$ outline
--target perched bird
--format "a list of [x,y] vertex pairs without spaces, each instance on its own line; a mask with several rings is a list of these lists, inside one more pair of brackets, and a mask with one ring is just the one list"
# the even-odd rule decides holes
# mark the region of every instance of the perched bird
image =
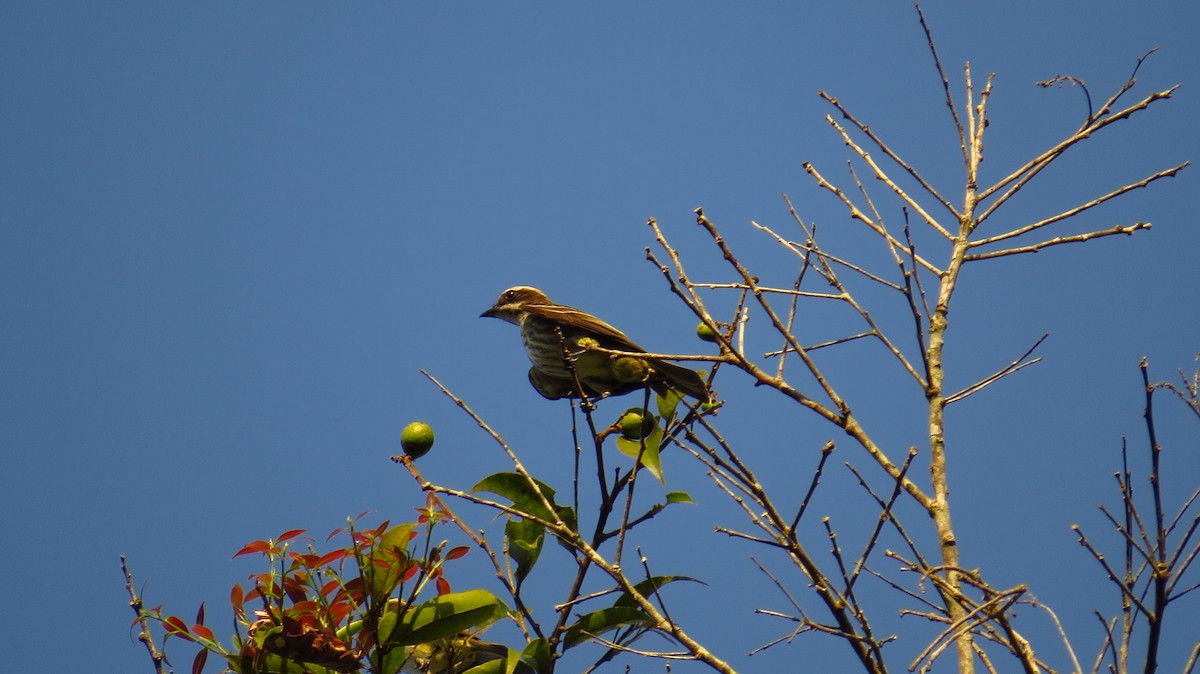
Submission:
[[594,350],[598,348],[635,354],[647,353],[617,329],[595,317],[572,307],[555,304],[540,290],[527,286],[517,286],[503,292],[492,307],[480,316],[498,318],[519,326],[524,347],[532,364],[528,376],[532,387],[547,399],[579,398],[577,379],[587,397],[596,398],[623,394],[642,389],[648,384],[659,394],[665,393],[668,387],[702,401],[709,401],[710,393],[704,381],[696,371],[659,359],[613,354]]
[[[502,660],[508,657],[508,648],[504,645],[483,641],[470,632],[464,631],[453,637],[446,638],[412,647],[404,671],[416,674],[460,674],[476,666],[495,660]],[[528,667],[521,667],[517,671],[528,671]]]

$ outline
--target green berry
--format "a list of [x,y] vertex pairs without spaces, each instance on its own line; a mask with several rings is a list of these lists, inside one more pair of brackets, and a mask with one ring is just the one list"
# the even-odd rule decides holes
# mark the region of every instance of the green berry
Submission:
[[709,342],[717,342],[717,333],[705,323],[701,321],[696,328],[696,334],[701,340]]
[[657,424],[653,415],[644,416],[640,410],[634,408],[625,412],[622,416],[619,421],[623,437],[630,440],[638,440],[651,433]]
[[403,429],[401,436],[401,444],[405,453],[412,458],[420,458],[430,451],[434,443],[434,430],[429,424],[417,421],[409,424]]

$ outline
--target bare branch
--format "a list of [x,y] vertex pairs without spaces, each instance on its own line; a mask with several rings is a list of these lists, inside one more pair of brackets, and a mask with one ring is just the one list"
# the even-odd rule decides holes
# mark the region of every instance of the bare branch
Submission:
[[1136,74],[1144,62],[1153,54],[1159,50],[1159,47],[1154,47],[1138,58],[1136,63],[1125,84],[1107,101],[1103,104],[1097,114],[1097,116],[1102,116],[1109,113],[1113,105],[1127,92],[1137,83]]
[[[926,343],[927,317],[931,315],[926,294],[921,279],[920,270],[915,261],[916,246],[911,237],[911,233],[907,219],[908,215],[906,209],[904,233],[910,252],[911,272],[904,261],[900,261],[899,266],[905,284],[904,293],[912,315],[916,341],[920,353],[924,354],[926,350]],[[929,361],[922,357],[922,365],[924,369],[924,380],[928,381],[930,377]],[[921,303],[919,307],[916,299],[919,292]],[[915,284],[917,292],[913,293]]]
[[[805,351],[810,352],[865,338],[874,337],[875,333],[872,331],[859,333],[803,347]],[[793,351],[790,347],[784,349],[763,353],[764,357],[777,357],[787,353],[792,353]]]
[[1086,101],[1088,112],[1083,127],[1095,119],[1090,93],[1085,83],[1082,79],[1068,75],[1059,75],[1049,79],[1035,82],[1034,85],[1041,88],[1047,89],[1055,86],[1062,87],[1064,83],[1071,86],[1077,86],[1084,94]]
[[984,379],[958,392],[946,397],[947,405],[965,398],[1008,375],[1012,374],[1026,367],[1041,361],[1040,357],[1028,362],[1024,362],[1049,335],[1049,333],[1044,333],[1028,350],[1004,368]]
[[[870,334],[878,339],[908,373],[912,376],[919,386],[925,387],[925,379],[916,370],[900,350],[892,342],[871,316],[855,299],[832,270],[827,270],[826,276],[831,284],[840,291],[839,299],[845,302],[858,313],[871,329]],[[788,243],[768,228],[752,223],[757,228],[767,232],[783,245],[791,247]],[[876,279],[886,286],[904,292],[900,288],[881,279]],[[872,275],[862,272],[872,278],[877,278]],[[777,353],[787,353],[786,349]],[[790,333],[785,327],[783,331]]]
[[1058,237],[1031,245],[977,254],[969,254],[964,257],[965,262],[981,260],[1026,253],[1036,253],[1045,248],[1063,244],[1078,243],[1097,238],[1121,234],[1131,235],[1138,230],[1151,228],[1151,223],[1145,222],[1137,222],[1132,225],[1124,226],[1118,225],[1106,230],[1095,231],[1083,234],[1062,237]]
[[[959,217],[959,213],[949,201],[940,195],[934,187],[926,181],[922,175],[896,153],[864,123],[860,121],[855,117],[843,106],[839,100],[822,91],[818,91],[818,95],[839,110],[842,114],[843,118],[849,121],[865,135],[890,158],[920,184],[922,188],[943,206],[955,220]],[[949,233],[923,212],[921,213],[927,224],[936,229],[949,239]]]
[[997,192],[1008,187],[1007,191],[988,207],[978,221],[983,221],[1025,184],[1039,173],[1055,159],[1072,146],[1088,138],[1097,131],[1113,123],[1127,118],[1160,100],[1169,99],[1181,85],[1176,85],[1168,89],[1152,93],[1141,101],[1123,110],[1098,119],[1046,150],[988,188],[981,191],[978,196],[979,200],[986,199]]
[[969,242],[969,247],[977,247],[1016,237],[1041,228],[1072,217],[1136,189],[1142,188],[1162,178],[1173,177],[1191,164],[1186,161],[1174,167],[1161,171],[1145,178],[1140,181],[1121,187],[1091,201],[1037,222],[991,237]]
[[927,44],[933,57],[935,66],[942,82],[946,105],[953,119],[957,132],[965,165],[970,163],[968,154],[967,139],[952,96],[949,83],[929,27],[919,3],[915,3],[920,24],[925,34]]
[[[897,519],[893,510],[896,502],[903,491],[903,479],[894,480],[893,491],[885,503],[881,500],[867,487],[860,474],[851,468],[852,472],[859,478],[861,484],[866,487],[882,508],[875,525],[855,562],[855,569],[847,581],[847,594],[851,592],[867,561],[878,542],[884,526],[889,520],[896,523]],[[907,475],[917,454],[916,448],[911,448],[901,469],[901,476]]]
[[164,652],[158,650],[155,644],[141,597],[135,588],[131,572],[128,569],[125,556],[121,554],[120,559],[122,572],[124,576],[126,589],[130,597],[130,606],[136,614],[135,622],[139,627],[137,640],[145,646],[152,661],[157,674],[163,674],[166,657]]
[[835,444],[831,439],[820,449],[821,455],[818,464],[814,470],[812,479],[808,489],[803,498],[795,516],[787,530],[787,534],[794,537],[799,523],[807,509],[813,495],[820,481],[823,471],[824,466],[829,457],[835,449]]
[[[751,225],[773,237],[780,244],[798,256],[805,258],[810,254],[815,254],[824,259],[855,272],[879,284],[897,291],[903,292],[903,288],[863,269],[855,264],[826,252],[818,247],[815,243],[809,244],[799,244],[787,240],[767,227],[751,220]],[[826,298],[841,299],[840,295],[821,293],[803,292],[796,289],[789,291],[776,289],[775,292],[792,294],[798,296],[813,296]],[[763,292],[770,292],[768,288],[762,287]]]
[[[826,180],[810,162],[805,162],[803,165],[806,171],[818,181],[818,185],[834,194],[849,208],[851,217],[862,222],[875,232],[885,237],[890,237],[890,235],[867,217],[840,189]],[[942,272],[928,261],[915,255],[917,262],[936,275],[940,276]],[[907,253],[909,253],[908,249],[898,242],[893,240],[896,245]]]
[[[846,129],[836,122],[832,117],[827,115],[826,120],[841,136],[845,145],[851,148],[873,171],[877,179],[884,183],[910,208],[919,214],[924,222],[948,240],[954,237],[933,216],[926,212],[922,206],[904,190],[898,186],[868,152],[856,143],[850,136]],[[948,207],[955,218],[960,216],[941,196],[937,197]],[[881,234],[886,234],[881,224],[874,228]],[[897,245],[897,241],[889,236],[890,241]],[[885,152],[892,153],[885,148]]]

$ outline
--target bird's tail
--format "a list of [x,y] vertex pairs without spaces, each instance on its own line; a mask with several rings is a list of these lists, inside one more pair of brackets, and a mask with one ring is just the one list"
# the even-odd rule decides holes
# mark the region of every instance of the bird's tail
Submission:
[[711,392],[703,379],[697,371],[668,362],[656,360],[653,364],[654,371],[671,387],[701,402],[711,402]]

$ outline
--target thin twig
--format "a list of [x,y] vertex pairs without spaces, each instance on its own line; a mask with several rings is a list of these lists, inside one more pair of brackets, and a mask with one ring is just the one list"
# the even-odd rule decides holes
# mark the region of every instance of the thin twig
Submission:
[[1041,361],[1040,357],[1027,362],[1024,362],[1050,334],[1045,332],[1029,349],[1012,362],[1000,370],[986,378],[958,392],[946,397],[947,405],[967,397],[981,390],[991,384],[1026,367]]
[[1031,245],[983,253],[966,255],[963,260],[968,262],[1026,253],[1036,253],[1045,248],[1063,244],[1078,243],[1097,238],[1120,234],[1130,235],[1139,230],[1151,228],[1151,223],[1145,222],[1137,222],[1132,225],[1125,226],[1119,225],[1106,230],[1095,231],[1083,234],[1062,237],[1058,237]]
[[125,578],[126,589],[130,597],[130,606],[136,614],[135,622],[139,627],[137,640],[145,646],[152,661],[157,674],[163,674],[165,658],[165,654],[157,649],[149,626],[149,622],[143,608],[143,603],[134,586],[132,575],[128,568],[125,556],[121,554],[120,559],[122,572]]

